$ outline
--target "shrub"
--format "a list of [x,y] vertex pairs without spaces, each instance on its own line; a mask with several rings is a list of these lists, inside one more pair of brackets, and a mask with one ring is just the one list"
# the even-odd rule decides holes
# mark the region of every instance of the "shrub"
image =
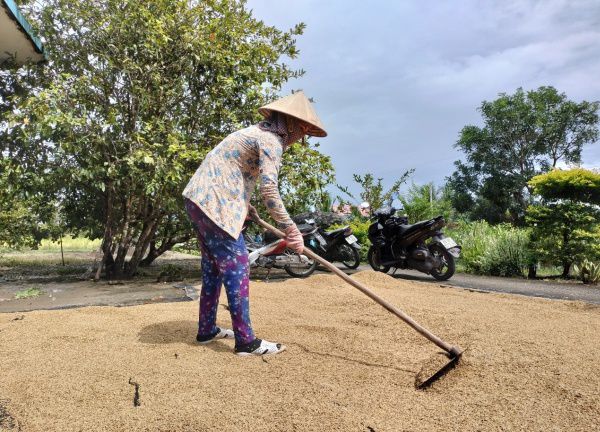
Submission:
[[170,264],[166,264],[168,265],[161,266],[160,270],[161,270],[158,276],[157,281],[162,282],[166,282],[179,281],[183,280],[183,269],[181,266]]
[[600,263],[594,263],[586,259],[579,264],[574,264],[573,269],[575,274],[583,283],[588,284],[596,284],[600,282]]
[[527,230],[513,227],[507,224],[502,224],[493,226],[484,221],[468,223],[459,223],[455,229],[447,230],[447,234],[455,239],[462,247],[461,259],[467,272],[497,276],[523,276],[532,259],[530,251],[530,245],[529,234]]
[[526,220],[532,227],[532,237],[535,243],[535,249],[541,260],[563,267],[562,276],[567,277],[574,262],[580,262],[595,255],[600,238],[598,234],[600,217],[600,174],[584,169],[577,168],[568,170],[555,170],[533,177],[528,183],[533,189],[533,193],[542,199],[527,208]]

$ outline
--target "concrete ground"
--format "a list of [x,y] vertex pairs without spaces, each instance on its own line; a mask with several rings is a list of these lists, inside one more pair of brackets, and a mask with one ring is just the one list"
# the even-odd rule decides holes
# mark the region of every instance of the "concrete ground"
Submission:
[[485,292],[495,292],[545,298],[549,299],[581,301],[594,304],[600,304],[600,286],[586,285],[577,281],[535,280],[474,275],[461,273],[455,274],[450,280],[442,282],[437,281],[430,277],[419,272],[402,270],[397,272],[394,277],[398,279],[414,280],[439,285],[443,287],[460,288]]
[[[201,286],[199,280],[199,257],[179,253],[166,257],[164,261],[157,263],[158,267],[166,262],[174,262],[193,271],[187,273],[186,279],[178,282],[157,282],[155,275],[131,281],[119,281],[115,282],[84,280],[80,277],[57,277],[50,275],[44,277],[33,274],[28,277],[16,277],[0,279],[0,313],[17,312],[45,309],[64,309],[91,305],[100,306],[125,306],[149,303],[172,302],[196,300]],[[481,276],[457,273],[448,281],[440,282],[427,275],[414,271],[399,270],[392,277],[399,279],[419,281],[445,288],[462,289],[480,292],[495,292],[553,299],[582,301],[593,304],[600,304],[600,287],[587,286],[577,282],[559,282],[551,280],[534,280]],[[42,292],[39,296],[20,299],[15,299],[15,293],[35,286]],[[289,278],[285,272],[274,269],[267,279],[275,284]],[[264,269],[254,269],[251,278],[256,281],[264,281],[268,277]],[[367,265],[361,265],[357,270],[346,270],[350,274],[371,268]],[[316,273],[326,273],[325,269],[319,269]]]

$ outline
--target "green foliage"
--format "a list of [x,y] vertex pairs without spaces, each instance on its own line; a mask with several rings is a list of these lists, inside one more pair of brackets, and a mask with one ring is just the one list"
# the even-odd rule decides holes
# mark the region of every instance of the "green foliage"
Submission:
[[596,284],[600,283],[600,262],[594,263],[586,259],[579,264],[573,264],[573,271],[580,279],[583,283],[588,284]]
[[[279,188],[281,196],[287,211],[292,216],[307,212],[311,208],[318,208],[331,197],[323,188],[335,181],[334,169],[330,157],[318,152],[319,143],[313,146],[296,143],[288,147],[283,155],[283,160],[279,175]],[[274,223],[267,210],[265,205],[258,192],[260,185],[256,184],[256,197],[252,203],[266,221]],[[255,227],[251,224],[250,231],[254,231]]]
[[315,208],[320,211],[326,212],[330,212],[332,210],[333,202],[334,204],[334,199],[330,193],[324,190],[321,194],[320,199]]
[[484,123],[483,127],[468,125],[463,128],[456,146],[466,154],[466,161],[455,161],[456,170],[448,181],[452,191],[452,200],[456,210],[468,214],[473,221],[482,218],[490,222],[509,221],[515,223],[523,223],[526,209],[532,203],[530,187],[527,183],[532,177],[555,167],[559,161],[567,163],[580,163],[583,145],[594,143],[598,138],[598,102],[575,102],[568,100],[566,95],[551,87],[541,87],[528,93],[519,88],[513,95],[503,94],[492,102],[484,101],[480,108]]
[[34,234],[34,229],[36,221],[22,202],[14,199],[10,201],[0,201],[0,248],[32,247],[36,245],[37,240]]
[[15,299],[25,299],[30,298],[37,297],[43,294],[42,290],[36,287],[33,287],[18,291],[15,294]]
[[407,192],[398,197],[403,207],[403,211],[408,217],[410,223],[414,223],[418,221],[429,219],[442,214],[446,220],[450,220],[453,215],[453,208],[446,188],[435,187],[433,183],[422,185],[418,185],[413,183],[410,187]]
[[0,70],[0,247],[18,248],[23,247],[34,247],[44,237],[48,235],[55,210],[52,197],[36,172],[35,167],[44,161],[44,152],[39,148],[32,149],[27,147],[21,136],[21,125],[13,124],[7,120],[19,107],[19,102],[30,95],[37,81],[44,81],[35,70],[9,68]]
[[297,143],[292,145],[284,152],[283,161],[279,176],[280,188],[281,195],[287,210],[292,215],[307,211],[310,207],[319,208],[328,195],[324,188],[335,181],[334,170],[330,157],[318,152],[318,143],[314,147]]
[[[361,201],[369,203],[372,211],[373,211],[385,206],[391,206],[393,200],[399,196],[401,187],[413,173],[415,169],[411,169],[404,172],[399,179],[395,180],[392,186],[386,192],[383,185],[383,178],[375,178],[370,172],[362,176],[357,174],[353,174],[354,181],[360,186],[361,190],[359,194]],[[355,195],[351,194],[348,187],[337,185],[338,189],[356,201]]]
[[484,221],[461,223],[455,228],[446,230],[446,234],[454,239],[462,246],[461,259],[466,271],[472,273],[499,276],[523,276],[532,259],[529,250],[530,245],[529,234],[527,230],[513,227],[508,224],[491,225]]
[[566,171],[555,170],[535,177],[529,182],[536,194],[540,195],[542,201],[538,204],[530,206],[527,210],[527,221],[532,227],[532,237],[537,255],[542,262],[563,266],[563,276],[568,277],[572,263],[594,255],[600,242],[600,210],[594,201],[600,194],[600,176],[592,172],[580,169],[573,169]]
[[183,243],[178,244],[173,247],[172,251],[183,253],[191,255],[200,256],[200,251],[198,245],[198,241],[196,237],[194,237],[189,240]]
[[370,221],[360,217],[356,217],[349,221],[350,229],[351,227],[353,234],[357,237],[359,245],[361,246],[360,255],[361,262],[366,262],[368,250],[370,246],[370,242],[368,238],[368,229],[370,225]]
[[178,281],[183,280],[183,268],[180,266],[172,264],[169,264],[161,266],[159,275],[158,276],[157,281],[167,282]]
[[583,203],[569,202],[562,202],[531,206],[527,209],[527,221],[532,227],[532,235],[533,245],[539,260],[545,263],[563,266],[563,277],[569,276],[569,267],[576,261],[580,260],[593,253],[594,246],[600,242],[600,237],[595,230],[600,219],[600,211],[596,208]]
[[600,204],[600,174],[592,171],[580,168],[575,168],[567,170],[555,169],[547,173],[533,177],[528,183],[532,188],[534,193],[543,197],[547,200],[570,200],[595,204]]
[[[303,71],[292,70],[282,59],[296,57],[295,37],[303,33],[304,25],[300,24],[288,31],[282,31],[254,18],[243,1],[229,0],[218,1],[156,0],[142,2],[130,0],[49,0],[39,4],[36,25],[45,37],[49,60],[45,68],[30,67],[8,72],[7,82],[27,85],[13,85],[15,96],[1,121],[3,156],[9,155],[8,174],[12,185],[21,185],[22,195],[34,193],[58,201],[64,230],[93,239],[102,238],[107,273],[133,275],[139,265],[147,264],[174,245],[190,238],[193,232],[182,205],[181,191],[205,155],[225,136],[236,129],[254,123],[259,118],[255,108],[272,99],[287,80],[301,75]],[[298,177],[289,175],[290,190],[298,192],[302,202],[292,204],[298,206],[315,198],[298,185]],[[327,171],[326,163],[312,150],[294,150],[299,156]],[[126,262],[130,248],[134,252]],[[321,180],[327,176],[320,170]]]

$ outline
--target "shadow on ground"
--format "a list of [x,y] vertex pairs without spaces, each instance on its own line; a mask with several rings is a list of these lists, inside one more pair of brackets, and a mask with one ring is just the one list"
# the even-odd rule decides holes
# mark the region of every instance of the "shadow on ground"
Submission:
[[138,334],[138,338],[139,342],[147,344],[171,344],[184,343],[192,346],[196,346],[209,349],[220,352],[231,351],[231,347],[221,343],[219,341],[210,343],[205,345],[198,344],[195,339],[197,333],[198,323],[190,320],[179,320],[177,321],[168,321],[152,324],[142,328]]

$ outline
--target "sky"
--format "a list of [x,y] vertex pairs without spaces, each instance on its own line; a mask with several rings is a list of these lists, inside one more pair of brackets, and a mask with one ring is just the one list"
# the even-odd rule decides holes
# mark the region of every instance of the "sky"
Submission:
[[[407,169],[416,169],[411,181],[420,184],[433,182],[439,185],[453,172],[453,162],[464,157],[454,146],[461,130],[467,124],[481,125],[481,117],[477,110],[483,100],[493,100],[501,93],[512,93],[519,87],[529,90],[548,85],[553,86],[573,100],[600,101],[600,0],[499,0],[495,1],[455,0],[420,1],[416,0],[248,0],[247,4],[257,18],[280,29],[288,29],[298,22],[304,22],[308,27],[297,40],[300,56],[286,63],[306,71],[305,75],[288,83],[281,92],[288,95],[291,89],[301,89],[315,100],[315,107],[328,132],[328,137],[319,139],[321,151],[333,158],[338,184],[350,186],[355,192],[351,174],[371,172],[389,185]],[[600,167],[600,141],[585,148],[583,155],[584,167]]]

